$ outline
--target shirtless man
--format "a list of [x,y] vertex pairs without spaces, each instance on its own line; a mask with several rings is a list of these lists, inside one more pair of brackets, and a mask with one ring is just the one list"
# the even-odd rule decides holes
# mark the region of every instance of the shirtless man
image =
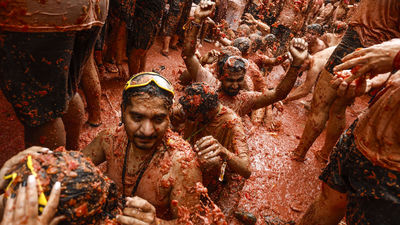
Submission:
[[214,88],[219,89],[219,98],[222,104],[229,107],[233,110],[240,116],[244,116],[254,110],[267,106],[285,98],[293,86],[297,78],[297,71],[304,60],[308,55],[306,42],[301,39],[294,39],[291,44],[290,51],[293,58],[293,62],[291,67],[281,82],[275,89],[262,92],[242,91],[244,83],[244,78],[247,71],[247,61],[241,57],[225,54],[219,57],[217,68],[217,75],[218,79],[201,65],[198,59],[195,55],[196,47],[196,38],[200,25],[205,18],[212,13],[213,2],[203,1],[196,10],[194,20],[190,22],[191,24],[187,34],[182,55],[189,73],[192,79],[197,82],[203,82],[208,84]]
[[308,45],[309,53],[312,55],[327,48],[328,47],[321,39],[321,37],[324,33],[322,26],[319,24],[310,24],[312,25],[308,25],[307,28],[305,36],[305,40],[307,41]]
[[[319,225],[338,224],[345,215],[347,225],[362,224],[377,224],[394,225],[400,223],[399,213],[400,171],[399,157],[400,153],[399,119],[400,115],[400,50],[393,50],[393,45],[376,45],[359,54],[356,52],[350,55],[350,59],[337,67],[344,68],[351,68],[357,64],[373,75],[386,72],[397,71],[391,78],[386,88],[380,92],[363,115],[359,117],[347,131],[343,133],[330,157],[330,162],[321,174],[322,186],[321,194],[310,206],[301,219],[299,225]],[[339,87],[337,94],[353,98],[356,91],[356,85],[350,85],[341,78],[334,78],[333,83],[334,87]]]
[[174,119],[181,120],[184,124],[183,137],[193,146],[197,154],[203,174],[203,182],[207,188],[212,199],[224,212],[227,217],[232,217],[232,213],[239,201],[239,193],[244,184],[244,178],[250,178],[248,147],[245,138],[246,137],[240,117],[230,109],[220,103],[217,92],[204,83],[194,83],[185,88],[185,93],[179,100],[181,107],[174,109]]
[[[381,1],[366,0],[361,2],[350,22],[349,27],[341,42],[332,54],[320,75],[315,88],[311,108],[311,112],[308,116],[304,131],[297,147],[292,153],[292,159],[299,161],[304,161],[307,152],[313,143],[323,130],[329,118],[327,130],[327,134],[324,146],[321,151],[325,153],[329,151],[338,139],[345,128],[345,108],[354,101],[350,99],[337,98],[336,90],[331,87],[331,81],[333,77],[333,68],[337,65],[341,63],[341,58],[359,48],[366,47],[398,37],[400,37],[399,17],[400,13],[400,2],[395,0]],[[358,70],[357,74],[361,74],[366,71]],[[366,19],[365,15],[370,15]]]
[[[199,203],[200,194],[196,188],[203,179],[194,152],[189,144],[169,129],[170,123],[169,117],[174,93],[172,85],[159,74],[147,72],[135,75],[127,83],[124,89],[121,107],[123,125],[101,132],[82,152],[91,159],[95,165],[107,161],[106,175],[115,182],[122,196],[127,196],[128,201],[123,215],[118,216],[118,221],[123,224],[150,224],[157,223],[176,224],[180,222],[185,222],[183,218],[179,218],[179,208],[191,213]],[[193,213],[187,217],[195,216]]]

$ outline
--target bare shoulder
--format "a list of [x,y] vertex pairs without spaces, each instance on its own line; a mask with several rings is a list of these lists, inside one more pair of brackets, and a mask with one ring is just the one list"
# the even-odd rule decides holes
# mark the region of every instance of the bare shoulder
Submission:
[[166,138],[167,138],[166,142],[168,149],[169,152],[171,156],[171,160],[173,167],[180,170],[185,169],[189,167],[198,166],[196,156],[190,144],[183,139],[180,135],[175,132],[168,130],[166,134]]
[[223,126],[224,126],[231,129],[232,128],[238,127],[242,126],[242,122],[241,117],[240,117],[231,109],[225,106],[223,106],[220,113],[219,120],[223,121]]

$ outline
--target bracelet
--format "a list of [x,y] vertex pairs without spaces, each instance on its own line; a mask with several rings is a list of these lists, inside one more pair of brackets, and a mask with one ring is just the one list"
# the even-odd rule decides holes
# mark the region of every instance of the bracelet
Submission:
[[400,50],[396,55],[393,61],[393,63],[392,67],[394,72],[399,70],[400,68]]

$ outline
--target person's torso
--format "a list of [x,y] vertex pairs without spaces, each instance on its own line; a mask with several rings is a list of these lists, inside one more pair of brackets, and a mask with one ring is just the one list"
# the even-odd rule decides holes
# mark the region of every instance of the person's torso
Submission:
[[387,41],[391,39],[400,37],[400,1],[396,0],[363,0],[359,5],[350,19],[349,25],[359,34],[363,46],[368,47],[372,45]]
[[108,0],[80,0],[58,1],[39,1],[17,0],[10,1],[3,1],[2,8],[0,11],[0,28],[7,31],[26,32],[62,32],[89,29],[93,26],[100,26],[104,24],[108,11]]

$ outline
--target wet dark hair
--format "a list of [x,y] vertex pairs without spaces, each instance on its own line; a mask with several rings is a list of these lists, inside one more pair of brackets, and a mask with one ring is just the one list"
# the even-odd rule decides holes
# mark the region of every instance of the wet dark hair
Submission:
[[325,32],[324,31],[323,27],[319,24],[311,24],[307,26],[307,31],[310,30],[312,30],[316,32],[320,35],[321,35]]
[[[227,65],[228,70],[231,72],[236,72],[245,71],[247,70],[245,61],[243,59],[239,59],[237,60],[236,60],[233,67]],[[223,54],[219,59],[217,63],[218,73],[218,78],[222,77],[224,73],[224,67],[226,63],[226,62],[231,55],[229,54]]]
[[242,54],[243,54],[247,53],[250,47],[251,42],[249,38],[245,37],[239,37],[234,40],[232,45],[240,50]]
[[265,41],[267,45],[272,45],[275,41],[276,43],[277,39],[275,35],[273,34],[269,34],[264,37],[264,41]]
[[199,114],[200,113],[205,114],[209,112],[217,107],[219,102],[217,93],[207,85],[204,83],[193,83],[184,89],[185,95],[180,98],[179,101],[185,111],[191,112],[195,114]]
[[252,50],[255,52],[258,50],[263,48],[263,44],[262,37],[259,35],[255,33],[254,33],[250,35],[250,40],[255,44],[251,46],[254,46]]
[[[48,197],[55,182],[59,181],[61,184],[61,191],[59,203],[56,216],[64,215],[67,218],[59,224],[85,225],[87,224],[92,225],[105,220],[114,218],[118,212],[118,202],[116,185],[108,178],[89,160],[80,152],[74,151],[67,151],[62,147],[51,153],[32,155],[32,163],[40,183],[43,189],[44,194]],[[27,159],[21,161],[12,168],[13,172],[17,173],[17,177],[10,187],[10,194],[16,192],[21,183],[27,180],[31,172],[27,165]]]
[[250,27],[246,24],[241,24],[238,28],[237,30],[241,30],[245,32],[245,35],[248,35],[250,32]]
[[171,109],[173,102],[173,97],[172,93],[162,89],[159,87],[153,82],[152,82],[147,85],[141,87],[131,88],[123,92],[122,98],[121,109],[122,109],[121,114],[126,107],[127,106],[131,104],[131,98],[135,96],[139,96],[144,94],[145,93],[152,97],[157,97],[161,98],[165,100],[165,106],[167,109]]

